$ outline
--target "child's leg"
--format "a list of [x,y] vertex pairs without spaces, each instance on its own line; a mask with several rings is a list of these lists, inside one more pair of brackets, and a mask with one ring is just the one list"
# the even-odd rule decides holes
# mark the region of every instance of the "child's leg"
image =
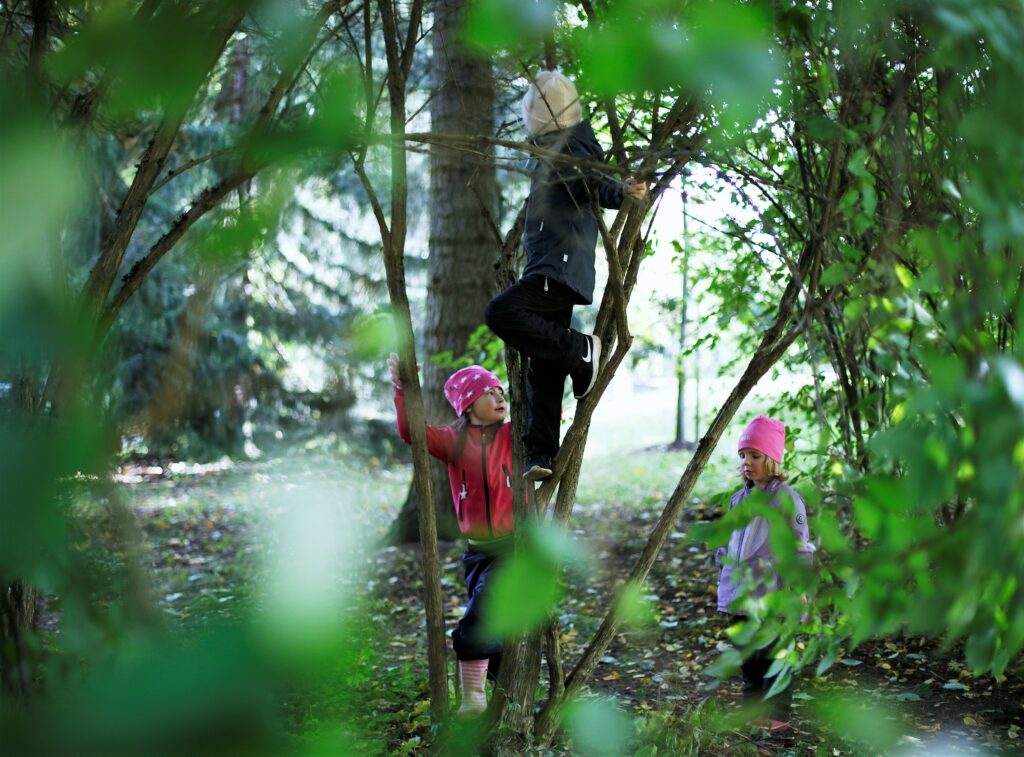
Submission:
[[515,283],[496,296],[485,309],[485,321],[492,331],[510,345],[530,358],[535,358],[557,365],[567,375],[586,350],[586,338],[580,333],[568,328],[576,298],[572,291],[553,280],[531,276]]
[[502,656],[500,652],[491,656],[488,661],[487,675],[487,679],[494,683],[496,682],[500,671]]
[[452,632],[453,644],[459,662],[460,670],[462,703],[459,714],[472,714],[482,712],[487,706],[484,684],[488,671],[490,659],[501,652],[501,643],[487,638],[484,632],[484,618],[486,589],[487,583],[497,564],[496,555],[470,548],[462,557],[469,600],[463,617]]
[[486,636],[484,629],[484,619],[483,615],[486,583],[493,572],[495,560],[493,555],[472,549],[462,555],[467,590],[469,597],[464,615],[458,622],[452,633],[453,644],[458,660],[484,660],[501,651],[501,643]]
[[528,414],[524,430],[524,442],[526,462],[549,463],[558,452],[560,437],[560,425],[562,402],[566,373],[558,364],[530,357],[527,373],[527,392]]
[[457,714],[462,715],[475,714],[484,712],[488,706],[484,684],[488,666],[488,659],[470,660],[464,660],[460,659],[458,664],[461,684],[461,703]]
[[547,470],[558,449],[562,398],[566,377],[581,358],[587,338],[569,328],[575,296],[562,285],[547,279],[547,292],[544,277],[531,277],[521,280],[498,295],[488,306],[485,316],[489,327],[509,345],[519,350],[530,359],[527,377],[528,416],[524,432],[524,444],[526,451],[527,477],[535,465]]
[[760,702],[766,690],[766,682],[765,675],[771,664],[771,660],[767,649],[758,649],[741,663],[741,674],[743,682],[743,688],[744,702],[749,703]]

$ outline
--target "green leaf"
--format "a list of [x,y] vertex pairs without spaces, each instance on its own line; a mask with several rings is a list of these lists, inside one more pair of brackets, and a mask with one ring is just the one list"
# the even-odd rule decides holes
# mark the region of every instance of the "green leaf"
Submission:
[[636,733],[631,719],[611,700],[606,698],[573,699],[561,708],[559,715],[561,721],[571,734],[577,750],[579,754],[597,757],[628,754],[628,746]]
[[564,592],[559,578],[557,565],[540,552],[527,541],[522,551],[516,554],[496,571],[491,586],[490,611],[486,620],[486,634],[491,637],[502,639],[529,632],[543,624],[550,616]]
[[533,40],[541,42],[554,26],[556,5],[552,0],[477,0],[471,4],[467,14],[464,29],[464,38],[470,45],[489,52],[505,48],[516,48]]
[[831,287],[846,281],[850,276],[853,271],[853,267],[846,263],[840,262],[829,265],[823,272],[821,278],[821,284],[827,287]]
[[861,188],[861,196],[862,206],[865,214],[869,219],[873,218],[877,204],[877,195],[874,187],[870,184],[864,184]]
[[710,665],[704,671],[706,675],[721,679],[728,678],[738,671],[743,661],[743,657],[739,650],[731,647],[722,651],[718,658]]
[[356,323],[351,335],[354,351],[361,359],[367,360],[372,359],[383,360],[390,352],[394,351],[399,342],[399,335],[396,329],[394,321],[390,313],[382,309],[368,316],[360,318]]
[[867,746],[872,753],[891,753],[902,735],[900,724],[890,717],[892,707],[891,703],[884,707],[862,693],[824,696],[819,702],[808,703],[807,708],[814,717],[822,721],[841,738],[850,742]]
[[780,671],[776,671],[776,676],[771,686],[765,696],[768,698],[774,697],[787,689],[791,681],[793,673],[793,668],[789,664],[785,664]]
[[813,139],[824,142],[832,141],[839,133],[838,125],[831,119],[825,116],[816,116],[809,121],[806,126],[807,134]]
[[880,535],[885,521],[885,514],[878,504],[872,499],[857,497],[854,502],[854,511],[856,520],[862,531],[868,538],[875,539]]
[[851,174],[860,178],[868,178],[870,174],[866,168],[867,154],[866,148],[861,147],[854,152],[850,157],[848,163],[848,169]]
[[991,667],[996,648],[996,632],[994,628],[987,628],[981,631],[973,633],[968,637],[966,644],[966,656],[968,664],[975,675],[980,675],[985,672]]
[[816,668],[815,676],[820,676],[829,670],[835,662],[838,655],[838,650],[832,649],[820,660]]
[[635,583],[628,583],[623,587],[616,600],[616,613],[624,626],[633,628],[653,625],[655,621],[655,613],[651,602],[647,597],[641,584]]

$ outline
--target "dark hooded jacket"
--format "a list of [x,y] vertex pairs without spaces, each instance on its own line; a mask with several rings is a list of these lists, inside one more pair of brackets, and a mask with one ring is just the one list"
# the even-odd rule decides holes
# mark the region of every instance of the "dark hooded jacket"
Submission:
[[[545,276],[564,284],[576,293],[581,304],[592,304],[595,284],[595,251],[598,235],[598,227],[593,204],[595,198],[603,208],[616,209],[622,206],[623,198],[622,184],[591,165],[579,165],[569,161],[543,159],[533,162],[530,192],[527,205],[524,239],[527,261],[523,276]],[[604,154],[588,121],[582,121],[574,127],[539,135],[533,139],[537,146],[564,154],[588,163],[604,162]]]

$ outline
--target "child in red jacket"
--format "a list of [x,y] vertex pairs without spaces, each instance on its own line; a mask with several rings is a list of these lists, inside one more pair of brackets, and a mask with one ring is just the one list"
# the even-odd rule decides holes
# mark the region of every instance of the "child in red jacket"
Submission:
[[[489,666],[493,676],[500,662],[501,643],[483,636],[482,612],[486,612],[487,583],[496,568],[512,550],[513,512],[511,485],[512,443],[509,426],[505,421],[508,410],[501,382],[493,373],[479,366],[471,366],[455,372],[444,385],[445,395],[459,417],[453,424],[444,426],[426,425],[426,432],[429,454],[447,464],[454,505],[460,529],[470,542],[462,558],[469,598],[465,613],[452,633],[453,644],[459,663],[462,703],[458,714],[473,714],[485,711],[487,704],[484,684]],[[409,444],[411,439],[396,355],[392,354],[388,362],[393,385],[399,436]]]

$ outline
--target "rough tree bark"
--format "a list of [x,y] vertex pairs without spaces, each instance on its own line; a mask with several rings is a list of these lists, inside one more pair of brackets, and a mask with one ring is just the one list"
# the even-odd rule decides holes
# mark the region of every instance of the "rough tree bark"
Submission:
[[[463,151],[434,146],[430,153],[430,225],[426,316],[423,326],[423,388],[427,422],[438,424],[450,423],[455,417],[443,394],[443,385],[451,370],[430,361],[431,356],[447,352],[457,357],[465,353],[468,339],[483,322],[483,310],[495,291],[494,269],[498,256],[492,224],[498,213],[498,190],[495,166],[486,147],[470,157]],[[434,0],[433,9],[431,80],[431,130],[442,134],[490,135],[494,132],[495,84],[490,61],[466,49],[457,37],[467,4],[466,0]],[[440,538],[453,539],[460,535],[452,507],[446,466],[431,460],[435,514]],[[392,525],[390,540],[399,543],[417,541],[415,487],[411,487],[405,504]]]

